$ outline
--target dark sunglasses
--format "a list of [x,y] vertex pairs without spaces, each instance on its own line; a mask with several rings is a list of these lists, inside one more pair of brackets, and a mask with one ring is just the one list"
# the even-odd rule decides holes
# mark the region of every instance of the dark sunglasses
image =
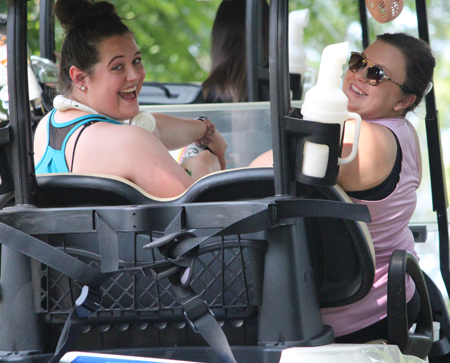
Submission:
[[386,75],[383,69],[378,65],[374,64],[367,60],[364,54],[356,52],[352,52],[348,64],[349,70],[354,73],[355,73],[363,69],[368,65],[366,77],[368,84],[372,86],[376,86],[380,84],[383,80],[387,80],[397,85],[406,93],[411,93],[409,89],[403,85],[396,82]]

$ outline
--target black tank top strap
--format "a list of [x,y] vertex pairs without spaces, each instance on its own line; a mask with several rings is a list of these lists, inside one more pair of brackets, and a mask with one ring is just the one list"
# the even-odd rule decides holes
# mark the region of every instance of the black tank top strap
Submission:
[[84,130],[89,126],[97,122],[99,122],[99,120],[92,120],[94,121],[90,121],[84,124],[81,129],[76,138],[73,149],[72,157],[71,166],[69,170],[71,173],[73,170],[74,160],[76,147],[80,137]]
[[397,146],[397,153],[395,162],[392,170],[388,177],[380,184],[373,188],[364,191],[346,192],[350,197],[362,200],[375,201],[384,199],[390,195],[395,189],[399,181],[400,177],[401,168],[402,162],[402,152],[400,144],[396,135],[393,133],[396,140]]

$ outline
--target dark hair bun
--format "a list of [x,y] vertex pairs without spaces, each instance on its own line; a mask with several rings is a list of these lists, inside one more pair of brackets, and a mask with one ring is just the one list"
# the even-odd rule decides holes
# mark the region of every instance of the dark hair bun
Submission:
[[57,0],[54,7],[54,13],[59,20],[63,28],[67,31],[81,24],[100,18],[107,18],[113,16],[118,16],[115,10],[115,6],[114,5],[104,1],[94,3],[90,0]]

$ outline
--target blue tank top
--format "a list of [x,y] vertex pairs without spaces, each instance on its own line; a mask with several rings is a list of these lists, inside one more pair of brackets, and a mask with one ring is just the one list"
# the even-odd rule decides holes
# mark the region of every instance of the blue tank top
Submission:
[[121,122],[99,115],[86,115],[64,123],[56,123],[54,120],[54,115],[57,109],[53,109],[50,114],[47,120],[47,128],[48,144],[42,157],[36,165],[35,168],[36,174],[55,173],[67,173],[69,170],[65,157],[65,150],[67,142],[70,137],[78,128],[91,122],[107,122],[115,124],[122,124]]

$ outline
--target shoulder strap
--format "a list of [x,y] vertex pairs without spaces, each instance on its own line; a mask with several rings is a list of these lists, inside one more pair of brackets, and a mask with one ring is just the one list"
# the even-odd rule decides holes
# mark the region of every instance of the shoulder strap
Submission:
[[49,363],[58,363],[64,354],[70,351],[78,336],[81,332],[87,320],[87,318],[99,309],[101,305],[102,297],[99,292],[89,288],[88,286],[84,286],[81,293],[65,322],[54,354],[48,362]]
[[81,284],[90,286],[94,288],[99,288],[110,276],[89,265],[46,243],[17,229],[0,222],[0,243],[39,261],[77,281]]
[[122,124],[121,122],[108,118],[104,116],[99,116],[95,115],[93,120],[89,121],[84,124],[83,124],[82,128],[77,136],[77,137],[74,144],[72,156],[71,166],[69,170],[71,173],[73,170],[74,160],[76,147],[79,139],[83,131],[89,126],[90,126],[95,123],[103,121],[106,122],[118,124]]
[[74,160],[76,147],[79,139],[83,131],[89,126],[97,122],[99,122],[99,120],[93,120],[95,121],[90,121],[84,124],[81,129],[75,141],[73,149],[72,157],[71,166],[69,171],[72,172],[73,170]]
[[218,356],[222,358],[227,363],[237,363],[227,339],[221,327],[215,318],[213,313],[205,302],[197,295],[195,293],[191,287],[183,287],[181,283],[179,275],[170,276],[170,280],[178,299],[183,307],[185,317],[190,326],[195,332],[200,334],[210,346]]
[[39,261],[49,266],[75,280],[85,285],[81,293],[69,315],[65,323],[54,354],[50,359],[48,363],[57,363],[65,353],[67,353],[71,348],[86,322],[88,317],[100,308],[102,295],[100,289],[101,284],[107,280],[110,276],[94,268],[56,248],[51,246],[44,242],[5,224],[0,223],[0,243]]

